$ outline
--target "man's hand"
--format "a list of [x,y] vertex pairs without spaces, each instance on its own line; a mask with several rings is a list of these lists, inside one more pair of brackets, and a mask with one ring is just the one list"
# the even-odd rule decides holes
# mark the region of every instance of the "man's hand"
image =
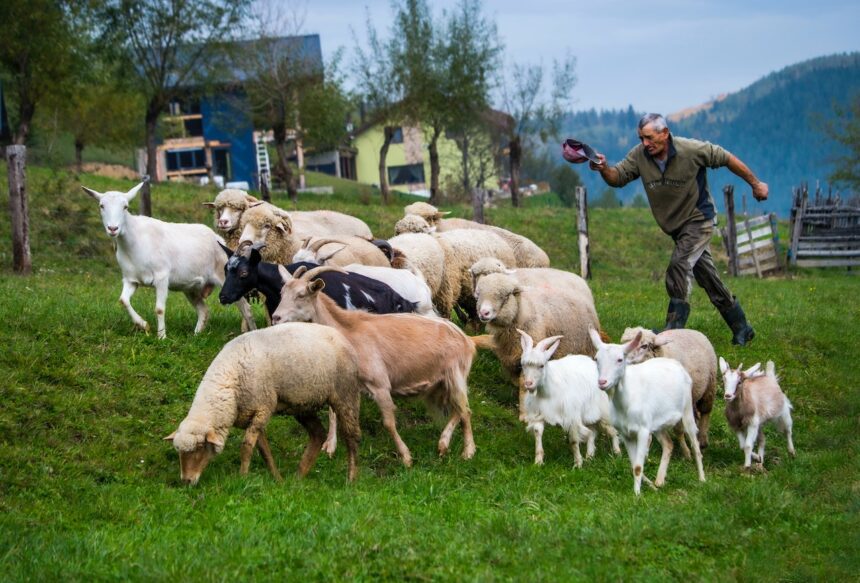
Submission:
[[768,184],[760,181],[752,188],[753,196],[757,201],[765,201],[768,197],[769,191]]
[[599,160],[599,164],[589,160],[589,169],[596,171],[600,171],[606,167],[606,158],[603,154],[597,153],[596,155]]

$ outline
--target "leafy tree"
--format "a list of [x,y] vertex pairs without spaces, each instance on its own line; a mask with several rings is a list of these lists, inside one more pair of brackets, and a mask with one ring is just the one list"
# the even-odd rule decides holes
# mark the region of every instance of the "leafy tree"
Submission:
[[606,188],[601,194],[600,197],[595,200],[589,205],[593,208],[597,208],[610,209],[622,207],[622,202],[618,197],[614,189],[610,188]]
[[[144,117],[147,158],[147,172],[154,180],[157,166],[157,140],[156,129],[159,118],[170,102],[182,89],[194,85],[201,87],[218,75],[219,71],[212,63],[225,62],[218,57],[230,49],[230,41],[236,37],[252,0],[106,0],[102,11],[104,34],[108,40],[122,47],[129,69],[135,77],[138,90],[145,95],[146,104]],[[141,193],[140,211],[145,215],[151,215],[151,197],[147,187]]]
[[511,195],[513,207],[520,206],[519,194],[520,172],[524,148],[530,147],[530,140],[537,136],[544,144],[551,137],[557,136],[565,110],[572,100],[572,90],[576,82],[575,69],[576,59],[569,54],[562,62],[554,61],[552,71],[552,84],[548,98],[543,97],[545,91],[544,82],[545,73],[543,65],[530,65],[514,64],[511,68],[512,78],[501,82],[501,99],[504,109],[514,120],[508,135]]
[[630,206],[633,208],[649,208],[649,204],[647,200],[643,194],[639,192],[637,192],[631,202]]
[[565,164],[557,167],[552,176],[551,186],[553,190],[566,207],[573,207],[576,203],[576,188],[581,186],[581,181],[578,173],[569,165]]
[[838,105],[834,108],[837,116],[837,121],[828,125],[828,134],[847,149],[847,153],[836,158],[835,163],[835,169],[830,177],[834,182],[846,184],[856,190],[860,190],[860,93],[857,93],[850,104],[844,106]]

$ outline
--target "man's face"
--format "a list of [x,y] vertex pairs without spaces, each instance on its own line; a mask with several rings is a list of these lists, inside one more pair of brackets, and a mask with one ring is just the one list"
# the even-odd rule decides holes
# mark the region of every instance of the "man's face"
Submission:
[[669,137],[669,129],[665,128],[660,131],[656,131],[653,124],[649,124],[638,130],[640,140],[648,153],[653,157],[661,157],[667,152]]

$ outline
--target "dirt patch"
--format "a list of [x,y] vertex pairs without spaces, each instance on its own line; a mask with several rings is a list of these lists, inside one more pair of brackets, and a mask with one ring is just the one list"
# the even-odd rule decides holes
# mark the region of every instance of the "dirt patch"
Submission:
[[92,162],[83,164],[83,172],[113,178],[137,180],[141,177],[136,171],[129,167],[117,164],[111,164]]

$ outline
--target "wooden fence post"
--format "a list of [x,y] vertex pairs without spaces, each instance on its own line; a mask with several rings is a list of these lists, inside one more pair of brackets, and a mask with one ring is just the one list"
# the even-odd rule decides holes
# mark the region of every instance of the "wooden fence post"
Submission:
[[588,224],[587,201],[587,188],[581,187],[576,187],[577,209],[577,220],[581,275],[585,279],[591,279],[591,275],[589,249]]
[[738,276],[739,270],[739,261],[737,247],[737,237],[734,207],[733,185],[726,185],[723,189],[726,207],[727,223],[725,231],[725,243],[729,261],[728,260],[729,273],[733,276]]
[[8,171],[9,197],[9,205],[12,230],[13,268],[15,272],[24,275],[29,275],[32,271],[29,235],[29,214],[25,172],[26,162],[26,146],[20,145],[6,146],[6,156]]
[[797,263],[797,256],[799,244],[799,239],[803,226],[803,217],[808,201],[808,190],[806,186],[802,185],[799,195],[799,204],[794,217],[794,221],[791,236],[791,242],[790,251],[791,257],[790,264],[795,267]]
[[472,220],[483,225],[485,222],[484,211],[485,189],[475,186],[472,190],[472,196],[473,216]]

